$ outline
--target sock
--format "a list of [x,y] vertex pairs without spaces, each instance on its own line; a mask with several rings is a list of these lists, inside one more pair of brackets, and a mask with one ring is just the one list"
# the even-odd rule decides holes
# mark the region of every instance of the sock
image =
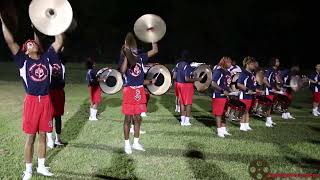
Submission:
[[134,125],[132,124],[131,123],[131,128],[134,129]]
[[240,123],[240,128],[241,128],[245,126],[245,123]]
[[92,110],[94,109],[90,108],[90,116],[88,117],[92,117],[92,113],[93,115]]
[[245,125],[245,127],[249,128],[249,123],[244,123]]
[[57,134],[56,132],[56,138],[55,140],[57,143],[60,138],[60,134]]
[[131,146],[130,143],[130,141],[129,140],[125,140],[125,145],[127,146]]
[[288,113],[287,111],[286,116],[290,116],[291,115],[289,111]]
[[53,141],[52,134],[53,133],[47,133],[47,136],[48,142],[52,142]]
[[226,127],[221,127],[221,129],[223,132],[227,132]]
[[267,122],[272,122],[272,117],[267,117]]
[[45,158],[38,158],[38,167],[45,167]]
[[139,138],[134,138],[134,144],[135,144],[139,143]]
[[26,163],[26,172],[32,173],[32,163]]
[[96,119],[97,111],[97,109],[92,109],[92,118]]
[[185,122],[186,116],[181,116],[181,123],[184,124]]
[[313,111],[318,111],[318,107],[314,107],[316,108],[313,108]]
[[185,123],[190,123],[190,118],[189,117],[185,117]]

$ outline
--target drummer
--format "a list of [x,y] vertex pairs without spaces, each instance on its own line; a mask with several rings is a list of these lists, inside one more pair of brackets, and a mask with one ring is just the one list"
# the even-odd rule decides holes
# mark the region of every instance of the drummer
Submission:
[[227,57],[223,57],[218,64],[220,68],[213,71],[212,87],[214,88],[212,103],[212,114],[216,117],[217,133],[218,137],[224,138],[226,134],[227,135],[232,135],[227,131],[226,126],[226,122],[224,116],[223,116],[225,112],[225,107],[228,101],[227,97],[231,91],[230,87],[231,81],[231,75],[229,71],[228,70],[231,66],[231,58]]
[[280,86],[278,86],[282,84],[281,75],[281,73],[279,69],[280,64],[280,60],[277,58],[271,58],[270,63],[271,67],[270,68],[266,70],[265,75],[264,81],[265,83],[268,87],[266,92],[267,98],[269,98],[272,102],[274,98],[274,92],[278,91],[280,90]]
[[282,118],[285,119],[295,119],[288,110],[289,105],[291,104],[292,100],[293,91],[291,87],[290,88],[290,83],[291,77],[296,76],[298,75],[300,70],[299,66],[294,66],[290,68],[292,69],[286,69],[282,71],[281,70],[281,75],[283,83],[284,95],[287,96],[288,100],[287,107],[283,109],[287,110],[286,111],[282,113]]
[[189,58],[185,57],[189,54],[188,53],[183,57],[187,59],[181,59],[176,65],[176,67],[174,73],[174,78],[177,85],[176,85],[179,97],[180,106],[181,122],[181,126],[191,126],[190,119],[191,112],[192,106],[192,100],[194,93],[194,91],[193,82],[201,80],[201,78],[194,78],[193,69],[190,65],[190,63]]
[[313,98],[313,107],[312,114],[316,117],[318,117],[320,114],[319,110],[320,96],[320,64],[317,64],[315,68],[315,71],[309,76],[310,88],[311,92],[312,90]]
[[248,131],[252,130],[252,129],[249,124],[249,118],[250,120],[249,111],[250,110],[252,103],[253,95],[256,91],[258,92],[262,92],[256,88],[254,72],[256,68],[256,62],[255,58],[249,56],[244,59],[243,64],[245,68],[240,74],[239,78],[237,82],[237,85],[240,90],[240,94],[239,98],[241,102],[242,102],[246,105],[246,109],[244,114],[240,122],[240,131]]

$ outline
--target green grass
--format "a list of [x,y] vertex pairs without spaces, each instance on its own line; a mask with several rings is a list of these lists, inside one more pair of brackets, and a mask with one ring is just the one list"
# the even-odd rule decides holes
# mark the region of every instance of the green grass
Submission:
[[[56,175],[53,179],[187,179],[251,179],[248,172],[249,163],[256,159],[263,159],[269,162],[272,173],[320,173],[320,118],[311,117],[310,93],[306,90],[296,94],[291,110],[298,119],[289,121],[281,120],[278,115],[274,115],[274,120],[278,123],[277,127],[270,129],[266,128],[263,121],[252,118],[252,126],[254,131],[246,133],[241,133],[237,124],[229,124],[229,128],[233,136],[223,139],[217,138],[213,131],[215,122],[210,112],[211,102],[210,96],[194,96],[192,127],[181,127],[178,122],[178,115],[174,112],[174,96],[171,92],[164,96],[152,96],[149,108],[149,116],[143,120],[143,127],[148,133],[141,136],[141,141],[147,152],[135,152],[130,156],[123,154],[123,137],[122,128],[123,116],[121,112],[121,94],[111,95],[104,95],[103,102],[99,108],[101,121],[91,123],[87,119],[89,106],[87,88],[85,81],[85,71],[80,64],[68,64],[67,69],[66,104],[62,138],[67,144],[66,148],[61,148],[48,151],[46,163]],[[0,179],[18,179],[24,170],[23,155],[23,148],[25,137],[21,129],[21,115],[24,93],[22,84],[17,76],[17,71],[12,63],[0,63]],[[48,179],[35,174],[33,179]],[[36,152],[33,160],[36,164]]]

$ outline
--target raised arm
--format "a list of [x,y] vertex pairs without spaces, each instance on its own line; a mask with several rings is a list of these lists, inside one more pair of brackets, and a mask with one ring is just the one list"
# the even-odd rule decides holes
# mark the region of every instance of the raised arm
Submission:
[[147,54],[149,58],[155,56],[158,52],[158,47],[157,43],[152,43],[152,50],[148,51]]
[[126,71],[128,66],[128,61],[126,56],[125,55],[122,63],[120,66],[120,72],[123,74],[125,74]]
[[62,34],[57,35],[55,36],[55,40],[52,44],[51,46],[53,47],[57,54],[59,52],[63,45],[64,39],[64,35]]
[[0,13],[0,18],[2,25],[2,29],[4,37],[5,40],[8,46],[11,51],[12,54],[15,55],[18,53],[20,47],[19,46],[15,41],[14,38],[12,34],[6,26],[1,16],[1,15]]

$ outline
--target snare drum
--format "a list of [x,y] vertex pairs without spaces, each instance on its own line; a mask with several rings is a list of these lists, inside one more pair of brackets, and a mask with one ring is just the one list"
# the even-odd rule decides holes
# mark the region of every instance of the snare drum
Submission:
[[237,99],[229,99],[228,103],[226,107],[227,109],[225,114],[227,118],[226,119],[230,121],[239,121],[241,120],[244,113],[246,109],[246,105],[242,102]]
[[288,97],[286,95],[276,94],[274,98],[273,111],[275,112],[282,113],[287,112],[290,101]]
[[252,109],[253,114],[259,117],[267,117],[269,113],[267,113],[271,110],[272,106],[272,101],[268,98],[264,96],[256,96],[255,102],[254,103]]

